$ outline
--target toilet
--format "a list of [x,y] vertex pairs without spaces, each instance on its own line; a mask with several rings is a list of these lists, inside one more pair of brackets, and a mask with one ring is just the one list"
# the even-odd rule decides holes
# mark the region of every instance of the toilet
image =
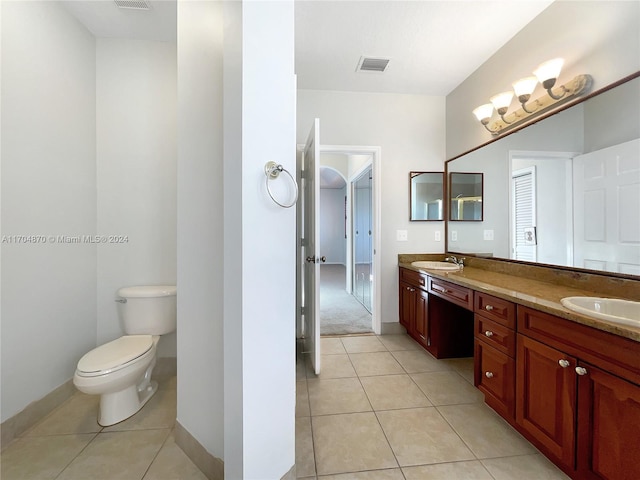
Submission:
[[121,422],[138,412],[154,394],[157,389],[157,382],[151,380],[151,374],[156,362],[157,344],[161,336],[176,330],[176,286],[159,285],[161,286],[139,286],[125,287],[118,290],[116,302],[121,303],[121,313],[125,335],[117,339],[100,346],[87,353],[79,360],[73,381],[77,389],[86,394],[100,395],[98,423],[103,426],[109,426]]

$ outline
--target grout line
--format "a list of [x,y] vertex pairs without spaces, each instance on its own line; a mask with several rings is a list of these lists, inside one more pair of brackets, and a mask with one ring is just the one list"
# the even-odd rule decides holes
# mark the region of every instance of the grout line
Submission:
[[140,480],[144,480],[145,475],[146,476],[154,462],[157,458],[160,452],[164,447],[175,428],[175,426],[169,429],[169,433],[160,446],[160,447],[149,464],[145,471],[140,479]]
[[86,450],[91,443],[96,440],[100,432],[96,433],[95,433],[94,437],[90,440],[62,469],[54,478],[55,479],[59,478],[70,465]]

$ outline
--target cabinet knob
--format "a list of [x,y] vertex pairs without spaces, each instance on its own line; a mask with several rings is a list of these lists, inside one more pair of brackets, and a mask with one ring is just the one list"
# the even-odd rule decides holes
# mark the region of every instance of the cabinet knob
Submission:
[[484,373],[487,378],[493,378],[494,376],[494,374],[492,372],[488,371]]
[[491,337],[495,334],[492,331],[488,330],[486,331],[485,332],[485,336],[487,337]]
[[494,309],[495,308],[491,305],[486,305],[485,308],[487,311],[490,311]]
[[576,367],[575,370],[578,375],[582,376],[587,374],[588,373],[586,368],[582,367]]
[[567,368],[570,364],[570,362],[568,360],[564,359],[560,359],[558,362],[561,367],[563,368]]
[[415,292],[415,288],[410,288],[410,290],[411,292]]

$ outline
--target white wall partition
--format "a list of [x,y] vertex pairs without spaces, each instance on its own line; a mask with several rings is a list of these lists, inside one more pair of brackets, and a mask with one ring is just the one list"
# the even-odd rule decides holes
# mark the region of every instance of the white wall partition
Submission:
[[196,2],[180,1],[178,5],[178,98],[177,223],[178,335],[177,339],[178,377],[177,391],[178,399],[177,420],[208,452],[218,458],[224,458],[224,411],[223,314],[224,296],[223,273],[223,214],[221,206],[223,198],[222,164],[222,5],[217,2]]
[[2,83],[1,87],[2,105],[2,202],[2,234],[8,240],[2,243],[2,338],[1,342],[2,422],[31,404],[72,378],[78,359],[96,344],[96,245],[80,243],[63,243],[57,236],[96,235],[95,42],[93,36],[56,2],[2,2]]

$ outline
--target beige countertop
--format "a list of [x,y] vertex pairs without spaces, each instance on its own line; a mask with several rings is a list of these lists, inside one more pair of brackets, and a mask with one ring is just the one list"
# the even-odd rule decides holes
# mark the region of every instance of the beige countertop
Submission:
[[616,324],[602,320],[582,315],[567,309],[560,302],[561,298],[572,296],[595,296],[610,297],[612,296],[599,293],[518,276],[465,266],[464,270],[450,272],[444,271],[421,269],[414,267],[409,263],[399,263],[400,267],[424,273],[430,276],[448,281],[455,284],[495,296],[591,327],[640,342],[640,328]]

